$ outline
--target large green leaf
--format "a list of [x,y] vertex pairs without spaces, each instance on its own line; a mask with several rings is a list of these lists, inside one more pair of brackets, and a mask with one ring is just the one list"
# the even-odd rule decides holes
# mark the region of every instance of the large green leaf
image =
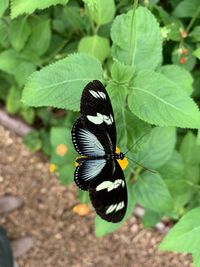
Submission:
[[20,107],[21,91],[18,87],[17,87],[14,86],[10,88],[6,101],[6,109],[9,113],[14,114],[18,111]]
[[193,255],[194,267],[200,267],[200,254],[198,251],[197,253],[193,253]]
[[[126,64],[130,64],[131,63],[136,66],[136,70],[147,69],[155,69],[161,61],[162,44],[161,40],[161,36],[159,26],[155,18],[152,14],[148,9],[143,7],[139,7],[136,11],[135,16],[135,23],[131,29],[133,12],[129,11],[128,13],[117,16],[114,21],[111,30],[111,37],[113,41],[113,57]],[[134,39],[133,43],[130,42]],[[131,48],[130,44],[133,46]]]
[[79,110],[80,102],[80,97],[83,89],[86,84],[92,80],[97,79],[101,80],[102,76],[102,69],[99,61],[93,57],[85,54],[74,54],[53,64],[46,67],[39,71],[34,73],[29,79],[24,89],[22,101],[28,105],[33,106],[51,106],[60,108],[64,108],[72,110]]
[[192,93],[193,89],[192,85],[193,83],[193,78],[189,71],[186,70],[186,69],[176,65],[163,65],[159,70],[162,74],[172,81],[174,82],[178,89],[181,89],[188,93],[189,96]]
[[141,146],[139,152],[137,152],[137,157],[138,162],[148,168],[156,169],[164,164],[168,161],[172,154],[175,145],[176,139],[176,133],[175,128],[171,127],[155,127],[151,132],[148,137],[147,141]]
[[28,76],[36,69],[35,65],[30,62],[27,61],[22,54],[17,53],[15,50],[11,49],[7,50],[3,51],[5,52],[0,53],[0,70],[1,70],[7,73],[12,74],[14,75],[17,81],[20,86],[23,85]]
[[167,186],[171,195],[173,199],[173,209],[171,215],[176,216],[178,216],[174,219],[180,218],[179,217],[181,213],[182,215],[183,207],[189,200],[191,195],[191,188],[188,186],[186,178],[184,177],[185,171],[184,167],[185,168],[183,160],[180,154],[176,151],[174,151],[170,159],[162,166],[158,170]]
[[193,17],[194,14],[199,7],[199,0],[194,0],[190,1],[186,0],[184,0],[180,2],[176,7],[173,12],[173,15],[180,18],[191,17]]
[[133,188],[133,195],[137,203],[143,206],[144,207],[156,212],[161,212],[170,210],[172,206],[172,199],[166,185],[159,174],[157,173],[146,172],[139,176],[137,181]]
[[114,0],[82,0],[86,3],[89,10],[90,15],[95,22],[99,25],[105,24],[109,22],[114,18],[115,10],[115,4]]
[[1,18],[7,8],[8,8],[9,4],[9,0],[1,0],[0,3],[0,18]]
[[200,240],[200,207],[199,207],[190,211],[182,217],[178,223],[172,228],[161,243],[159,248],[162,250],[173,251],[180,252],[195,253],[199,252]]
[[11,0],[11,17],[12,19],[24,13],[30,14],[34,12],[37,9],[44,9],[50,7],[50,6],[59,4],[66,5],[66,2],[67,4],[68,0],[36,0],[32,1],[16,0]]
[[180,154],[182,155],[183,159],[186,164],[192,164],[190,165],[200,164],[200,145],[197,145],[196,137],[190,130],[184,137],[181,144],[180,149]]
[[171,81],[162,74],[151,71],[141,71],[136,77],[134,81],[133,87],[128,99],[128,104],[131,111],[140,118],[150,123],[161,126],[174,126],[188,128],[200,128],[200,114],[197,106],[193,100],[188,96],[186,92],[179,88]]
[[31,29],[26,17],[23,17],[25,18],[15,20],[11,22],[11,24],[9,28],[9,38],[12,45],[15,50],[19,51],[24,47],[25,43],[27,40],[31,32]]
[[51,35],[50,20],[46,19],[37,18],[34,17],[30,20],[32,28],[32,32],[31,34],[27,45],[29,49],[30,49],[38,55],[40,56],[44,54],[47,50],[49,47],[51,39]]
[[110,50],[109,41],[107,38],[101,37],[97,35],[92,36],[84,37],[80,40],[78,50],[80,52],[91,54],[97,58],[102,62],[106,59],[109,54]]

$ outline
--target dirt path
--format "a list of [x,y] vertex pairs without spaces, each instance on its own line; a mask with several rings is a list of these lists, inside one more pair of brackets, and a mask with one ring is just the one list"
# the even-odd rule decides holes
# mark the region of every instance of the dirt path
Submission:
[[32,235],[35,240],[35,247],[22,258],[16,259],[20,267],[111,267],[115,266],[132,267],[159,267],[163,266],[168,267],[175,267],[192,266],[190,257],[176,254],[156,252],[156,248],[159,242],[163,238],[160,234],[152,230],[144,230],[134,216],[118,231],[105,237],[98,239],[95,238],[93,225],[94,213],[90,212],[89,216],[85,217],[81,217],[71,212],[72,208],[77,202],[74,185],[66,188],[60,185],[55,176],[49,174],[49,163],[39,154],[33,154],[23,145],[21,139],[0,126],[0,196],[12,194],[18,196],[24,200],[24,204],[22,208],[0,218],[0,224],[4,226],[7,230],[11,240],[27,235]]

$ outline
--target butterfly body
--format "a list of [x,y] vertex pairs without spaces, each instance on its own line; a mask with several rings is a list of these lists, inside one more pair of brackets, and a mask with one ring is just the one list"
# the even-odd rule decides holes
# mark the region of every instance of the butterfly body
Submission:
[[91,201],[98,215],[107,221],[116,222],[121,221],[125,214],[127,205],[127,193],[126,184],[123,172],[117,160],[124,160],[124,155],[122,152],[116,153],[116,131],[113,111],[109,97],[104,87],[99,80],[91,82],[84,88],[81,99],[80,117],[74,124],[72,130],[72,140],[75,148],[80,155],[80,156],[76,161],[77,165],[74,177],[75,182],[80,189],[89,191]]

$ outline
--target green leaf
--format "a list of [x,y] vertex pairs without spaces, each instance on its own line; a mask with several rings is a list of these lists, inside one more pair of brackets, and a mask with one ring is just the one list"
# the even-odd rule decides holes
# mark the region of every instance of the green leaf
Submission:
[[193,88],[192,83],[193,85],[193,78],[189,71],[179,66],[175,65],[163,65],[159,70],[159,72],[163,74],[165,76],[170,80],[174,82],[175,85],[179,88],[183,90],[189,95],[191,95]]
[[16,0],[11,0],[11,17],[12,19],[24,13],[30,14],[34,12],[37,9],[44,9],[50,7],[50,6],[59,4],[66,5],[68,1],[69,0],[42,0],[44,1],[36,0],[32,1]]
[[51,154],[51,148],[52,150],[50,140],[50,135],[49,131],[45,130],[46,129],[41,129],[39,133],[41,141],[42,141],[42,150],[46,155],[50,156]]
[[128,99],[128,104],[131,111],[137,116],[141,119],[155,125],[164,126],[174,126],[186,128],[200,128],[200,114],[197,106],[193,100],[181,89],[179,88],[172,82],[162,74],[151,71],[141,71],[134,80],[134,85]]
[[69,140],[70,142],[70,146],[71,144],[71,136],[69,139],[69,136],[68,129],[66,129],[63,127],[52,127],[50,133],[50,142],[53,148],[55,149],[61,144],[63,144],[68,147],[69,145]]
[[14,114],[19,110],[21,103],[20,104],[21,95],[21,91],[18,87],[12,86],[9,91],[9,93],[7,97],[6,104],[6,109],[9,113]]
[[185,172],[185,168],[183,160],[180,154],[176,151],[174,151],[170,159],[162,166],[158,169],[158,170],[167,186],[171,195],[173,199],[173,207],[172,211],[171,216],[173,215],[173,218],[178,219],[180,215],[182,215],[183,210],[183,206],[189,201],[191,194],[191,188],[188,186],[187,181],[184,176]]
[[200,253],[198,252],[194,253],[193,252],[193,257],[194,267],[200,267]]
[[194,42],[200,42],[200,26],[198,26],[194,27],[194,29],[188,34],[189,38],[190,36]]
[[159,247],[159,249],[163,250],[179,252],[193,253],[197,253],[199,251],[200,241],[200,209],[199,207],[190,211],[183,216],[180,220],[169,232],[161,243]]
[[184,0],[180,2],[176,7],[173,12],[173,15],[179,18],[192,17],[193,17],[194,14],[199,7],[199,0],[194,0],[190,1],[186,0]]
[[167,32],[167,40],[177,41],[181,41],[182,40],[181,33],[180,31],[183,27],[180,21],[173,21],[173,22],[169,24],[162,28]]
[[79,110],[80,102],[80,97],[83,89],[86,84],[91,81],[95,79],[101,80],[102,76],[102,69],[99,61],[93,57],[88,55],[82,54],[73,54],[64,59],[60,60],[55,63],[44,68],[38,72],[35,72],[29,79],[27,83],[23,92],[23,96],[22,101],[28,105],[33,106],[51,106],[60,108],[64,108],[72,110]]
[[113,108],[116,112],[120,110],[119,109],[121,110],[122,106],[124,106],[126,97],[127,95],[127,89],[125,85],[119,85],[115,83],[115,82],[111,80],[108,84],[106,88],[111,99]]
[[30,62],[29,62],[25,60],[23,54],[19,54],[19,53],[12,49],[8,49],[10,50],[5,50],[1,53],[0,54],[0,70],[1,70],[7,73],[12,74],[14,75],[19,85],[22,86],[26,80],[29,75],[33,73],[32,72],[36,70],[36,66]]
[[200,47],[195,50],[194,51],[192,54],[199,59],[200,59]]
[[31,32],[31,29],[26,17],[20,19],[12,21],[10,26],[9,29],[9,33],[8,31],[10,41],[12,45],[15,50],[20,51],[24,46]]
[[9,47],[10,43],[8,37],[8,27],[9,29],[8,22],[5,20],[0,20],[0,37],[1,35],[0,41],[0,45],[5,48]]
[[1,0],[0,3],[0,19],[2,17],[5,11],[9,6],[9,0]]
[[94,56],[102,62],[108,57],[110,51],[109,40],[106,38],[96,35],[92,36],[84,37],[79,41],[78,51],[81,52],[93,55]]
[[172,205],[172,199],[166,185],[159,174],[155,173],[146,172],[139,176],[136,183],[133,188],[133,195],[137,203],[143,206],[143,207],[159,213],[162,212],[166,211],[171,209]]
[[[132,11],[129,11],[128,13],[117,16],[114,21],[111,30],[111,37],[113,41],[113,57],[126,64],[130,64],[131,63],[136,66],[136,70],[147,69],[155,69],[161,61],[162,44],[161,39],[161,35],[160,31],[159,26],[155,18],[148,9],[143,7],[139,7],[136,11],[135,16],[135,25],[131,28],[132,15]],[[130,50],[131,36],[133,33],[135,38],[134,40],[133,49],[130,54]]]
[[30,49],[40,56],[44,54],[48,49],[50,44],[51,39],[51,35],[50,20],[48,19],[42,19],[42,21],[40,17],[39,20],[36,16],[36,18],[33,17],[31,21],[32,31],[27,45],[29,49]]
[[102,25],[108,23],[113,20],[115,13],[115,4],[114,0],[83,0],[84,2],[87,6],[88,7],[91,18],[95,21],[97,25]]
[[123,225],[126,220],[130,217],[132,213],[136,203],[135,202],[133,198],[131,190],[130,191],[131,185],[129,185],[127,186],[128,190],[128,203],[127,210],[125,216],[122,221],[118,223],[114,223],[108,222],[102,219],[97,215],[95,219],[95,233],[97,237],[100,237],[105,235],[109,233],[111,233],[115,231]]
[[[151,127],[150,125],[141,120],[130,112],[129,110],[125,110],[123,109],[124,105],[121,105],[121,108],[117,110],[117,108],[114,109],[118,111],[116,111],[115,114],[117,133],[117,145],[122,148],[126,148],[127,149],[132,147],[133,150],[137,150],[138,145],[140,144],[135,145],[138,141],[145,133],[147,136],[150,131]],[[115,104],[116,102],[116,98],[114,102]]]
[[26,105],[22,105],[21,109],[20,110],[20,114],[25,121],[29,124],[33,124],[35,117],[35,110],[33,108],[25,106]]
[[149,228],[154,226],[162,219],[163,215],[160,213],[158,213],[154,211],[148,209],[144,211],[146,212],[145,213],[143,219],[142,217],[142,222],[145,228]]
[[130,80],[133,76],[133,68],[131,66],[127,65],[124,64],[117,61],[115,62],[114,62],[111,68],[111,75],[114,81],[121,84],[122,83],[126,83],[130,81]]
[[59,166],[57,170],[56,170],[59,176],[59,179],[63,186],[64,185],[68,185],[73,182],[74,178],[73,173],[74,175],[74,163],[70,164],[64,165],[63,166]]
[[152,130],[148,137],[149,137],[146,142],[142,144],[139,151],[137,153],[137,161],[141,164],[148,168],[156,169],[163,165],[168,161],[172,154],[175,145],[176,139],[176,133],[175,128],[171,127],[156,127],[152,129]]
[[198,164],[200,163],[200,145],[197,145],[196,138],[196,137],[190,130],[184,137],[181,144],[180,149],[180,154],[182,155],[183,159],[186,164],[189,164],[193,165]]
[[39,132],[35,131],[32,131],[32,132],[26,135],[23,139],[23,143],[27,145],[33,152],[37,151],[41,149],[42,145],[41,141],[39,137]]

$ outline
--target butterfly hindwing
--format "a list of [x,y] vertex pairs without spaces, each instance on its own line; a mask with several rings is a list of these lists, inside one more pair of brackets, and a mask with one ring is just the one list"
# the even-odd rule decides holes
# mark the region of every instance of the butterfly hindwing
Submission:
[[[99,174],[98,179],[94,179],[90,185],[89,192],[91,201],[98,215],[105,220],[111,222],[118,222],[122,220],[126,212],[127,204],[127,191],[126,184],[123,172],[121,168],[115,159],[112,163],[114,167],[107,163],[101,173]],[[113,169],[113,174],[112,172]]]
[[80,189],[84,190],[88,190],[92,181],[95,179],[97,179],[99,175],[102,171],[106,164],[106,160],[104,159],[100,159],[96,160],[94,159],[80,158],[80,160],[78,166],[77,166],[75,171],[74,178],[75,182]]

